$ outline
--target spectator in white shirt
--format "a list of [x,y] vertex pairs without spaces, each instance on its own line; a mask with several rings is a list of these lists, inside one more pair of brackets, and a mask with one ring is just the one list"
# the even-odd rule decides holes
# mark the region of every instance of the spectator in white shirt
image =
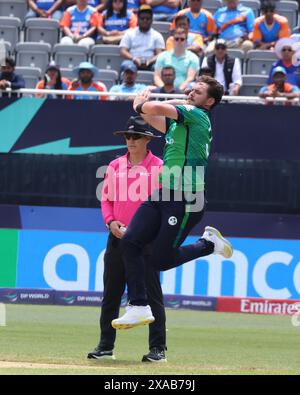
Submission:
[[130,29],[125,33],[119,45],[121,57],[128,60],[132,60],[140,70],[152,70],[157,58],[158,54],[165,49],[165,43],[162,35],[151,27],[153,19],[153,12],[150,6],[146,5],[142,5],[139,9],[138,14],[138,27]]
[[239,92],[242,85],[242,76],[240,60],[238,58],[234,58],[230,57],[227,53],[227,46],[226,41],[222,39],[216,40],[214,54],[210,56],[204,58],[202,64],[201,68],[209,67],[212,71],[214,77],[218,82],[222,84],[224,88],[225,94],[230,95],[237,96]]

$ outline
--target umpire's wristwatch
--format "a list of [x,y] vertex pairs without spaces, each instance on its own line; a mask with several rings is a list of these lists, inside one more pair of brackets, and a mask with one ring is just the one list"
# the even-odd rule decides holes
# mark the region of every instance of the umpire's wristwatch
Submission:
[[111,220],[107,222],[106,225],[107,229],[110,230],[110,227],[111,223],[115,220]]

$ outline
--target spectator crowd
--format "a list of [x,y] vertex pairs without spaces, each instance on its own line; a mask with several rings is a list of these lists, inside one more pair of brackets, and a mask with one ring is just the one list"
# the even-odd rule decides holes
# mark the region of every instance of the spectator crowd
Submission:
[[[120,56],[123,61],[119,70],[119,83],[108,89],[102,81],[98,70],[91,62],[82,62],[73,69],[72,78],[68,79],[62,75],[59,65],[51,62],[46,69],[42,79],[37,84],[36,89],[60,89],[73,91],[114,92],[114,96],[101,96],[101,100],[120,100],[119,93],[136,93],[145,88],[145,84],[136,82],[140,70],[154,73],[150,88],[156,93],[182,93],[193,86],[199,75],[207,74],[213,76],[222,84],[227,95],[238,96],[243,85],[243,64],[247,59],[248,52],[255,50],[269,51],[277,55],[277,59],[270,68],[267,84],[259,92],[260,97],[279,97],[294,98],[299,97],[300,77],[300,36],[285,16],[280,15],[276,10],[277,1],[271,0],[261,0],[260,15],[256,16],[252,8],[246,6],[238,0],[224,0],[224,5],[212,13],[203,7],[203,0],[189,0],[185,2],[178,0],[28,0],[28,11],[25,17],[25,21],[31,18],[51,18],[58,21],[61,29],[60,44],[82,46],[91,49],[95,44],[119,46]],[[23,78],[15,72],[15,61],[7,56],[1,64],[0,91],[25,87]],[[167,38],[153,26],[153,22],[169,22],[170,29]],[[75,99],[95,99],[95,96],[83,96],[79,94],[70,96]],[[237,50],[241,56],[235,56]]]

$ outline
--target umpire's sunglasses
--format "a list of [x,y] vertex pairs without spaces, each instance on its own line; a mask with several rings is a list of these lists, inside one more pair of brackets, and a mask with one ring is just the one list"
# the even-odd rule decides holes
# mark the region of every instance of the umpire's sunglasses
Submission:
[[142,138],[143,136],[140,134],[124,133],[124,135],[126,139],[126,140],[130,140],[132,138],[133,140],[137,140]]

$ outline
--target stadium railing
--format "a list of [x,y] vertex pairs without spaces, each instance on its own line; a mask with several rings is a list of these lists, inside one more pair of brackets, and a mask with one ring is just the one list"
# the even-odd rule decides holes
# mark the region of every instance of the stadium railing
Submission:
[[[124,99],[129,97],[133,99],[136,95],[136,93],[127,93],[105,92],[72,91],[66,90],[30,89],[23,89],[11,91],[9,89],[5,91],[5,96],[12,97],[22,97],[26,96],[33,97],[46,97],[51,95],[55,95],[62,96],[62,98],[73,96],[105,97],[116,96],[120,99],[124,97]],[[230,103],[241,103],[264,104],[268,103],[300,105],[300,98],[289,100],[285,98],[269,98],[263,99],[256,96],[223,96],[222,101]],[[149,96],[153,99],[182,99],[186,98],[186,94],[169,94],[153,93]],[[0,99],[2,95],[0,90]]]

